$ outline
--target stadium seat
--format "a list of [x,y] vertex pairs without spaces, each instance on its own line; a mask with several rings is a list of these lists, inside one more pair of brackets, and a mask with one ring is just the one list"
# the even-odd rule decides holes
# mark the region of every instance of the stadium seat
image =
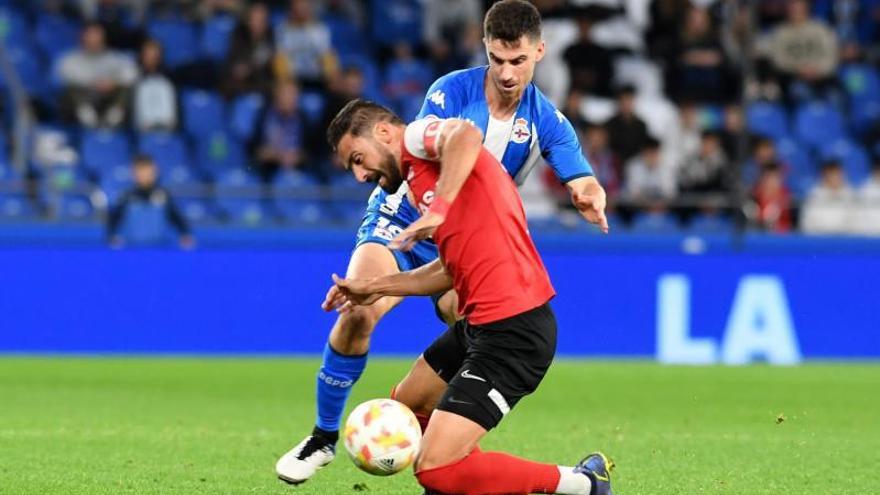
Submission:
[[259,124],[259,120],[265,104],[265,100],[261,94],[257,93],[252,93],[240,96],[233,102],[231,110],[230,129],[238,139],[243,142],[248,143],[253,139],[257,132]]
[[178,207],[182,214],[189,222],[196,223],[205,223],[213,220],[215,216],[214,211],[209,202],[205,200],[196,198],[175,198]]
[[718,214],[700,214],[692,218],[685,231],[690,234],[701,235],[731,233],[734,225],[731,219],[726,216]]
[[0,6],[0,41],[7,49],[14,48],[19,48],[26,45],[31,47],[32,43],[31,34],[32,29],[25,15],[18,10],[9,6]]
[[264,189],[255,178],[243,170],[232,170],[218,176],[215,186],[216,200],[218,205],[230,221],[249,225],[257,225],[267,221],[268,217],[264,202],[262,200]]
[[26,196],[20,174],[8,165],[0,163],[0,219],[5,220],[17,220],[33,216],[35,212],[33,206]]
[[77,46],[79,41],[81,27],[79,23],[63,16],[50,14],[45,14],[36,17],[36,43],[48,59],[52,60]]
[[796,110],[794,120],[794,133],[800,143],[816,150],[825,143],[838,139],[845,136],[844,120],[840,112],[827,102],[813,101],[802,105]]
[[748,129],[754,134],[769,137],[775,139],[781,139],[787,137],[789,133],[788,117],[783,107],[778,104],[767,102],[757,102],[750,104],[746,112],[746,124]]
[[327,14],[322,17],[322,20],[330,32],[332,46],[338,54],[345,55],[353,54],[366,55],[369,44],[364,42],[364,36],[362,30],[355,24],[348,19],[341,15]]
[[63,194],[57,204],[56,214],[59,219],[71,221],[86,221],[91,219],[95,212],[94,208],[88,195],[78,193],[76,194]]
[[232,33],[236,26],[237,21],[233,16],[225,15],[217,15],[205,21],[202,31],[201,44],[201,51],[204,57],[217,62],[222,62],[226,59]]
[[158,40],[164,48],[164,63],[171,68],[175,68],[195,61],[199,55],[199,45],[194,25],[184,21],[174,20],[157,20],[149,23],[148,28],[149,35]]
[[131,158],[131,147],[125,134],[121,132],[105,130],[86,131],[82,136],[80,147],[81,162],[88,170],[99,175],[115,167],[127,167]]
[[109,205],[115,205],[123,193],[132,188],[132,180],[130,167],[126,166],[119,166],[109,169],[106,173],[101,176],[100,187],[106,196]]
[[322,117],[325,104],[325,98],[321,93],[312,91],[302,92],[300,96],[299,104],[305,118],[312,123],[316,123]]
[[[37,50],[28,45],[21,45],[7,48],[7,55],[16,72],[21,83],[30,96],[42,98],[48,97],[47,92],[49,88],[49,80],[46,76],[45,69],[41,61],[42,59]],[[0,88],[11,88],[10,82],[6,80],[2,73],[0,73]]]
[[371,34],[374,41],[379,45],[390,46],[399,41],[405,41],[415,45],[421,42],[423,16],[421,2],[417,0],[376,0],[371,3],[370,20],[369,25],[373,28]]
[[221,131],[217,131],[201,138],[196,142],[197,165],[201,171],[212,177],[216,177],[221,174],[233,169],[243,169],[249,164],[244,148],[238,139],[227,132]]
[[853,128],[857,133],[861,134],[868,130],[872,124],[880,119],[880,75],[876,69],[866,64],[852,64],[846,66],[840,71],[839,76],[842,84],[846,90],[849,97],[849,112],[850,122]]
[[801,145],[791,138],[784,138],[776,141],[777,154],[781,161],[788,166],[786,177],[788,186],[796,197],[801,197],[806,193],[815,181],[817,174],[817,166],[814,159]]
[[161,170],[170,170],[172,167],[180,165],[190,166],[191,162],[188,149],[183,139],[177,134],[162,132],[143,133],[140,137],[138,148],[140,152],[151,156]]
[[341,67],[356,67],[361,70],[363,75],[364,87],[364,97],[383,104],[388,104],[384,94],[381,90],[381,73],[375,60],[369,57],[355,54],[339,55],[339,63]]
[[[322,206],[320,198],[308,196],[316,194],[318,182],[311,176],[299,171],[281,171],[276,177],[273,183],[273,196],[275,200],[275,206],[284,219],[292,223],[301,224],[314,224],[320,222],[323,218],[323,214],[326,210]],[[307,196],[300,198],[294,197],[298,194]]]
[[852,183],[859,184],[865,180],[870,172],[870,160],[868,155],[862,147],[852,141],[845,139],[839,139],[823,145],[820,150],[820,156],[824,159],[835,159],[840,161],[846,173],[848,180]]
[[671,214],[665,213],[642,213],[635,216],[629,229],[634,233],[652,234],[659,233],[674,233],[679,231],[679,225]]
[[226,120],[224,102],[218,94],[209,91],[188,89],[181,93],[181,103],[184,129],[190,137],[200,138],[226,126]]

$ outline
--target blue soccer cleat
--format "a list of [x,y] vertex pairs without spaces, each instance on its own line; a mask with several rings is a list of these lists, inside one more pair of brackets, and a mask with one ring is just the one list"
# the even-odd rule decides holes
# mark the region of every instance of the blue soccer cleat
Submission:
[[591,495],[612,495],[610,475],[615,466],[613,462],[600,452],[596,452],[589,455],[578,463],[574,468],[574,472],[583,474],[589,478],[592,486]]

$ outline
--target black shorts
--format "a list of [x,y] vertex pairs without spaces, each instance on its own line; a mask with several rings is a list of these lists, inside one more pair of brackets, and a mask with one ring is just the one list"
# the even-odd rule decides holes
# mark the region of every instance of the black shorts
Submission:
[[495,427],[520,399],[535,391],[549,368],[556,351],[557,329],[555,317],[549,303],[509,318],[483,325],[470,325],[464,320],[459,321],[436,339],[424,353],[425,360],[449,386],[436,408],[454,413],[472,420],[489,430]]

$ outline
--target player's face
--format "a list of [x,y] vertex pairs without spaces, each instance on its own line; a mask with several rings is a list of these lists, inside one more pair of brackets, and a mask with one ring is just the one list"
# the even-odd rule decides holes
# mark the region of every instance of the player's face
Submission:
[[351,171],[359,182],[377,183],[384,191],[393,194],[398,190],[403,181],[395,156],[375,138],[362,136],[355,137],[347,133],[340,141],[337,150],[337,154],[346,169]]
[[536,64],[544,56],[544,42],[540,40],[535,41],[524,35],[518,42],[512,43],[496,39],[484,39],[489,61],[490,82],[504,98],[519,98],[528,84],[532,81]]

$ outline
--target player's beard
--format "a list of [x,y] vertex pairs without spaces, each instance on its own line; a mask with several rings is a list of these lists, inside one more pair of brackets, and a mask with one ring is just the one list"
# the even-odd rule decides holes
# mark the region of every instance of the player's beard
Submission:
[[403,180],[400,170],[393,154],[386,149],[379,147],[383,159],[379,165],[379,172],[384,180],[379,183],[380,187],[386,192],[390,194],[395,194],[402,184]]

